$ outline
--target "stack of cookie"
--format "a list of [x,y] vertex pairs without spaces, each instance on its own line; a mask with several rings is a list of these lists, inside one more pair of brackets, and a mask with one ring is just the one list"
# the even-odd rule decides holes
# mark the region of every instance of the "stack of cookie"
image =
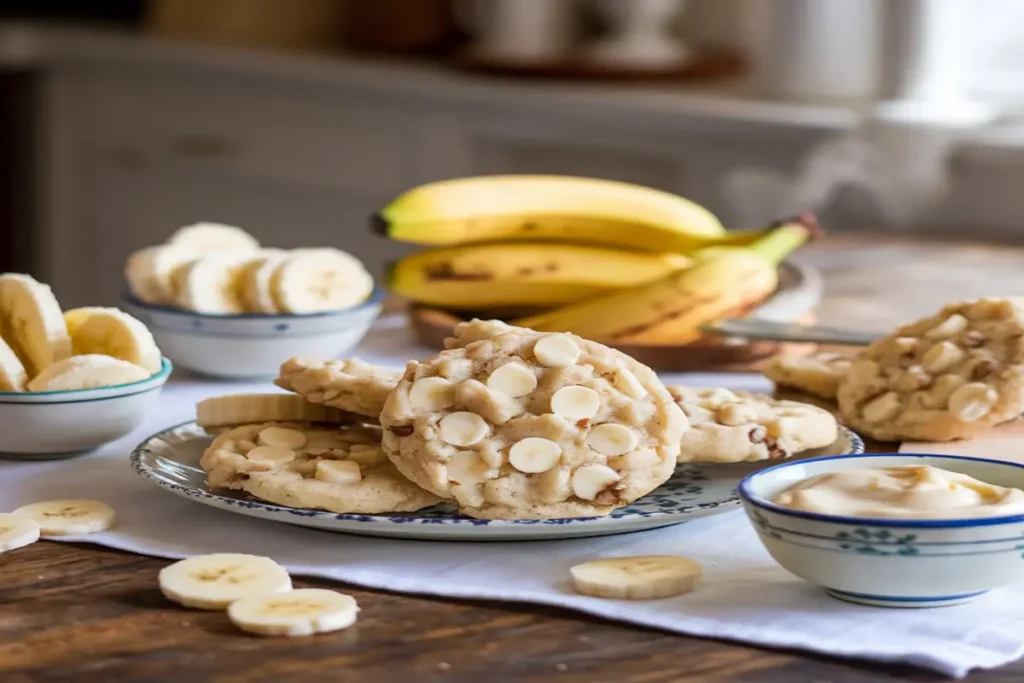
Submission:
[[974,437],[996,425],[1019,417],[1024,411],[1024,300],[1011,298],[990,298],[948,304],[939,313],[902,326],[850,358],[827,353],[805,358],[778,358],[763,370],[782,389],[802,391],[833,402],[842,420],[854,429],[879,441],[948,441]]
[[828,445],[837,438],[837,423],[828,412],[809,405],[738,392],[665,387],[652,370],[620,352],[570,334],[536,332],[494,321],[475,320],[458,325],[443,352],[425,361],[410,361],[404,373],[352,360],[291,359],[283,364],[275,384],[297,395],[275,394],[274,421],[254,420],[257,410],[216,419],[200,416],[200,425],[221,432],[201,460],[211,487],[237,488],[265,500],[290,506],[362,513],[408,511],[446,500],[471,517],[494,519],[540,519],[605,515],[653,491],[670,477],[679,461],[742,462],[783,458],[806,449]]

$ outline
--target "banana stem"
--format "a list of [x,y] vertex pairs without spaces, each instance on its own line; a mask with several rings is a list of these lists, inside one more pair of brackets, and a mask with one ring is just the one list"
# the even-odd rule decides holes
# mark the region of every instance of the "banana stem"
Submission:
[[790,254],[820,233],[820,229],[812,216],[802,216],[796,218],[780,222],[763,237],[751,244],[749,249],[759,255],[772,265],[777,265]]

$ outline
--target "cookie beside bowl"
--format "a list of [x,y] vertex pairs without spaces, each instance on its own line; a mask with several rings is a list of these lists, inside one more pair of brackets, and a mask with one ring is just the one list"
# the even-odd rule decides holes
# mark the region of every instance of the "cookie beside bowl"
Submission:
[[768,552],[783,568],[808,581],[823,587],[830,595],[841,600],[881,607],[916,608],[954,605],[969,601],[992,589],[1021,581],[1024,514],[984,517],[908,519],[823,514],[787,508],[772,501],[793,484],[818,475],[865,468],[929,466],[977,478],[986,484],[1024,489],[1024,465],[1003,461],[954,456],[882,453],[817,458],[788,462],[750,474],[737,487],[744,509]]
[[256,379],[276,376],[282,360],[295,356],[336,357],[349,351],[360,342],[380,313],[384,294],[378,287],[368,300],[351,308],[307,314],[221,314],[199,313],[173,307],[144,303],[127,291],[124,296],[126,307],[150,329],[161,349],[180,366],[199,374],[224,379]]
[[161,369],[146,379],[125,384],[88,389],[34,392],[0,392],[0,459],[58,459],[84,454],[128,434],[145,420],[173,369],[171,361],[163,357]]

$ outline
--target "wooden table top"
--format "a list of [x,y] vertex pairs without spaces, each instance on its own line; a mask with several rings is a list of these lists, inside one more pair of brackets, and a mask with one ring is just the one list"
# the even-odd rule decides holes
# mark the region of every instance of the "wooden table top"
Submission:
[[[624,626],[542,606],[441,600],[397,595],[343,586],[339,587],[355,596],[362,609],[358,623],[347,631],[306,638],[261,638],[238,633],[221,614],[186,610],[166,602],[157,588],[157,573],[168,561],[91,547],[41,542],[0,557],[0,682],[9,683],[36,681],[142,682],[215,681],[226,683],[258,681],[412,681],[460,683],[527,681],[649,683],[674,681],[746,683],[944,681],[945,677],[915,669],[836,660],[795,652],[772,651]],[[824,269],[829,285],[821,317],[826,324],[869,324],[878,330],[960,296],[1024,292],[1024,269],[1019,268],[1023,247],[913,243],[889,238],[857,239],[840,237],[808,249],[806,260]],[[970,683],[1015,683],[1024,679],[1024,661],[997,670],[975,672],[966,679]],[[335,583],[297,580],[296,586],[339,586]],[[878,250],[887,243],[896,251]]]

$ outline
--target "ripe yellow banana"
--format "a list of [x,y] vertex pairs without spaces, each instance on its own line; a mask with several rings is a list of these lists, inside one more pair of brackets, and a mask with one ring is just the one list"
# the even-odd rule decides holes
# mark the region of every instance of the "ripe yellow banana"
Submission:
[[651,281],[688,266],[692,260],[685,256],[669,253],[655,254],[600,247],[549,243],[491,243],[429,249],[404,258],[393,265],[388,272],[388,286],[393,292],[419,302],[442,307],[467,310],[506,306],[560,306],[586,297]]
[[745,232],[727,233],[717,218],[705,208],[680,196],[646,187],[615,181],[567,176],[508,175],[471,177],[426,184],[402,194],[373,217],[374,230],[396,241],[420,244],[449,245],[489,241],[554,241],[627,247],[646,251],[686,253],[707,245],[731,240],[750,241]]
[[695,254],[693,266],[653,282],[599,296],[537,315],[511,321],[515,325],[545,331],[571,332],[587,338],[618,343],[685,344],[700,338],[702,325],[719,318],[743,313],[755,307],[778,286],[777,266],[783,258],[803,244],[818,231],[814,218],[807,216],[782,223],[750,247],[715,247]]

